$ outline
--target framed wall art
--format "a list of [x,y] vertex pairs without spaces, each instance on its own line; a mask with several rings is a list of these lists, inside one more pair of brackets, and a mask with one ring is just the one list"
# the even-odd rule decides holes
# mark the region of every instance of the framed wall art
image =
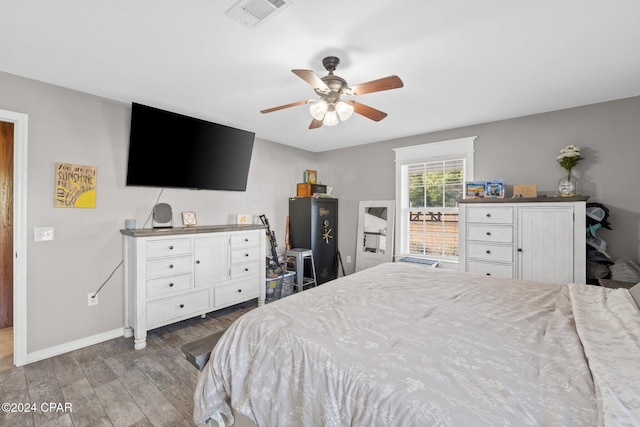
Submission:
[[55,167],[56,172],[55,181],[56,182],[54,200],[54,207],[59,208],[96,208],[96,191],[97,167],[93,166],[88,166],[57,162]]

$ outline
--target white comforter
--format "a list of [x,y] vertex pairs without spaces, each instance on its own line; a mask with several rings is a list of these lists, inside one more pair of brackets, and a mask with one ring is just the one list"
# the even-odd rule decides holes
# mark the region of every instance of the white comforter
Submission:
[[194,399],[194,421],[201,424],[210,418],[223,425],[234,422],[228,404],[260,426],[559,426],[639,425],[640,416],[640,313],[627,291],[583,285],[553,285],[505,280],[406,263],[388,263],[357,273],[255,309],[237,320],[220,339],[200,377]]

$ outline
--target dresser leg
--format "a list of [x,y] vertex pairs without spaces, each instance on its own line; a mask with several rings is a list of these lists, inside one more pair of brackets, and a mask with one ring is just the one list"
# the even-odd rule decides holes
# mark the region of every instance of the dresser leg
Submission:
[[146,346],[146,331],[145,331],[139,335],[136,332],[134,335],[134,349],[137,350],[141,350],[145,348]]

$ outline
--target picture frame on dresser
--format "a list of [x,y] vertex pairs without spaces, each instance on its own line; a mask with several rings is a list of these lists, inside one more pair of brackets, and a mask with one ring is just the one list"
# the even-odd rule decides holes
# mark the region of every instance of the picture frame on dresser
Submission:
[[467,199],[479,199],[484,197],[486,181],[468,181],[465,183],[465,187],[464,198]]
[[197,221],[196,214],[197,213],[189,211],[187,212],[182,212],[182,220],[184,225],[188,227],[192,227],[197,225]]
[[505,188],[503,180],[492,180],[486,182],[485,187],[485,198],[505,198]]

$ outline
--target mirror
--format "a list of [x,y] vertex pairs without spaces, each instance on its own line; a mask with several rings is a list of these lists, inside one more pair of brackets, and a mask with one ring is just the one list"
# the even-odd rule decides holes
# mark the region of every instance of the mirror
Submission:
[[374,266],[384,262],[389,262],[393,260],[394,205],[394,200],[389,201],[361,201],[359,205],[359,210],[356,253],[356,271],[358,271]]

